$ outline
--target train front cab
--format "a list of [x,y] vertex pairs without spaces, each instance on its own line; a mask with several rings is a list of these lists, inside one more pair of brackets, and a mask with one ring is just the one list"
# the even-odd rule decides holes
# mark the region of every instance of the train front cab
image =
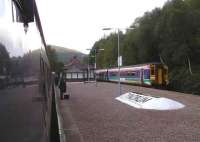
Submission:
[[169,81],[168,80],[168,67],[166,65],[160,64],[150,64],[150,79],[152,83],[153,86],[164,86],[168,85]]

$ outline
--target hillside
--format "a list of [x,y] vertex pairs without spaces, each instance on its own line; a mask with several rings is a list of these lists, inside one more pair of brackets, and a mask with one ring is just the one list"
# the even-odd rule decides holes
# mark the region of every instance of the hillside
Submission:
[[71,59],[72,59],[73,56],[77,56],[77,57],[81,62],[83,59],[86,55],[87,54],[84,54],[78,51],[71,49],[63,47],[51,45],[52,48],[55,49],[55,50],[57,54],[58,60],[64,63],[66,63]]

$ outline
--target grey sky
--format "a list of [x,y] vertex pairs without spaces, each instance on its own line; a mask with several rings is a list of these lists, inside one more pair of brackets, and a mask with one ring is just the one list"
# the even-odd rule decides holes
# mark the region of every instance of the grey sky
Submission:
[[4,5],[4,0],[0,0],[0,16],[1,18],[4,14],[5,11],[4,8],[5,10]]
[[134,21],[138,17],[143,15],[145,11],[150,11],[156,7],[162,7],[167,0],[83,0],[85,1],[79,0],[37,0],[37,2],[47,43],[54,44],[74,49],[87,53],[86,49],[91,48],[95,41],[101,38],[105,34],[109,34],[101,29],[105,27],[124,28],[129,27]]

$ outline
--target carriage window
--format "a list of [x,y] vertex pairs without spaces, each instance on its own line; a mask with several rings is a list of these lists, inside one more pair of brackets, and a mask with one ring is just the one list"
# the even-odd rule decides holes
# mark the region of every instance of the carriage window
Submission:
[[131,76],[135,76],[135,72],[131,72],[130,75]]
[[134,72],[127,72],[127,75],[130,76],[135,76],[137,74]]
[[148,70],[144,70],[144,79],[149,79],[150,77],[150,70],[146,69]]

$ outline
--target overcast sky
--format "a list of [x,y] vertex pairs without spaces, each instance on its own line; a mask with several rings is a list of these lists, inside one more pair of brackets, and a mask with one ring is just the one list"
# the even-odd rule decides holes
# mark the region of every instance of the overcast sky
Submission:
[[167,0],[37,0],[38,7],[40,15],[46,40],[48,44],[52,44],[61,46],[81,51],[81,52],[88,53],[87,49],[92,47],[94,43],[106,34],[109,32],[102,31],[102,28],[108,27],[117,28],[126,28],[130,26],[134,22],[135,18],[142,16],[146,11],[150,11],[156,7],[162,7]]

